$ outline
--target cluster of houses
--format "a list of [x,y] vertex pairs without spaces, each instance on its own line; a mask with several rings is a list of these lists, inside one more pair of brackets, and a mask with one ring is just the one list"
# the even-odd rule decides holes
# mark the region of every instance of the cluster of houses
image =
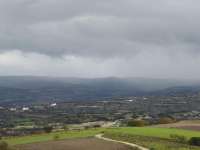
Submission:
[[[22,106],[21,111],[29,111],[31,109],[28,107],[23,107]],[[19,110],[15,107],[12,107],[8,110],[12,111],[16,111]]]
[[[18,106],[6,107],[0,106],[0,110],[7,110],[13,112],[20,111],[24,112],[27,111],[31,111],[32,108],[37,108],[37,105],[36,107],[34,106]],[[48,107],[52,107],[50,108],[55,107],[57,106],[57,103],[52,103],[48,105]]]
[[200,119],[200,111],[193,110],[193,111],[188,112],[176,113],[171,115],[172,117],[177,119],[178,120],[187,120]]

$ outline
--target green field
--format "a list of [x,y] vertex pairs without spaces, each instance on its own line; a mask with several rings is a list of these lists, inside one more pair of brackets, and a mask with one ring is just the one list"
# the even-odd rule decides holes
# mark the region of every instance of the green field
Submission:
[[132,143],[133,143],[146,147],[150,149],[157,150],[200,150],[200,147],[198,147],[190,146],[189,144],[185,143],[177,142],[170,138],[170,135],[174,134],[186,137],[188,141],[191,137],[200,137],[200,132],[194,131],[184,130],[178,129],[160,128],[142,127],[140,128],[118,128],[110,130],[107,130],[104,135],[105,136],[109,138],[119,140],[126,141]]
[[28,136],[16,137],[7,138],[3,139],[3,140],[7,142],[11,145],[25,144],[39,142],[43,142],[53,140],[53,139],[57,134],[59,137],[59,139],[66,139],[79,138],[90,137],[95,135],[105,130],[106,129],[100,128],[98,129],[93,129],[77,131],[69,131],[55,132],[48,134],[41,134]]
[[2,139],[6,141],[11,145],[14,145],[31,143],[48,141],[53,140],[53,139],[57,134],[60,140],[61,139],[67,139],[78,138],[91,137],[99,133],[104,132],[104,136],[114,139],[131,142],[136,144],[150,148],[154,148],[154,150],[200,150],[200,147],[193,147],[189,145],[186,143],[180,143],[172,140],[170,137],[171,134],[174,134],[183,136],[189,139],[192,137],[200,137],[200,132],[178,129],[161,128],[145,127],[125,127],[121,128],[111,128],[107,129],[103,128],[92,129],[77,131],[69,131],[55,132],[48,134],[43,134],[28,136],[18,137],[12,138],[8,138]]
[[148,136],[152,137],[153,135],[153,137],[164,138],[168,139],[172,133],[173,134],[182,135],[189,139],[189,138],[194,137],[200,137],[200,132],[196,131],[185,130],[181,129],[165,128],[161,128],[145,127],[127,127],[123,128],[114,128],[111,130],[109,130],[113,133],[118,133],[129,134],[141,136]]

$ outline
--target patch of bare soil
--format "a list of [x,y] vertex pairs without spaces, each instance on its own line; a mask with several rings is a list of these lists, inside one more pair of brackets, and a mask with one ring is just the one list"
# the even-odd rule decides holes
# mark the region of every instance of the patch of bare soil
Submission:
[[192,125],[194,126],[190,125],[192,126],[187,125],[189,126],[182,126],[178,128],[189,130],[200,131],[200,125],[198,126]]
[[172,128],[176,128],[185,129],[189,130],[200,131],[200,120],[187,120],[185,121],[181,121],[176,123],[166,124],[156,125],[153,127],[157,127]]
[[134,150],[134,148],[122,144],[111,142],[105,141],[93,138],[86,138],[84,139],[79,139],[67,140],[53,141],[37,143],[23,145],[17,146],[17,149],[20,150]]

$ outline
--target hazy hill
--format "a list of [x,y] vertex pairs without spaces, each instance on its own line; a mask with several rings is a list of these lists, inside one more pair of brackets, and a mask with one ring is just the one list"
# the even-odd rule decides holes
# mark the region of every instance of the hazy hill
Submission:
[[42,101],[61,100],[95,100],[104,98],[109,97],[128,96],[132,96],[152,94],[161,94],[165,95],[186,92],[198,92],[200,89],[198,85],[200,85],[198,82],[184,81],[173,80],[161,79],[156,79],[134,78],[96,78],[92,79],[74,78],[62,78],[44,77],[22,76],[2,76],[0,79],[0,102],[11,102],[15,101],[26,102]]

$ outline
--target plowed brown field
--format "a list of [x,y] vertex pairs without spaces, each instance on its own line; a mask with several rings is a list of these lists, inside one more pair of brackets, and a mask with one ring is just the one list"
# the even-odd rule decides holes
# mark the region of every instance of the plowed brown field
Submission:
[[171,128],[177,128],[189,130],[200,131],[200,120],[185,120],[187,121],[182,121],[175,123],[167,124],[155,125],[152,127],[156,127]]
[[135,149],[122,144],[111,142],[109,142],[93,138],[86,138],[84,139],[79,139],[67,140],[53,141],[37,143],[22,145],[18,146],[17,148],[20,150],[131,150]]

